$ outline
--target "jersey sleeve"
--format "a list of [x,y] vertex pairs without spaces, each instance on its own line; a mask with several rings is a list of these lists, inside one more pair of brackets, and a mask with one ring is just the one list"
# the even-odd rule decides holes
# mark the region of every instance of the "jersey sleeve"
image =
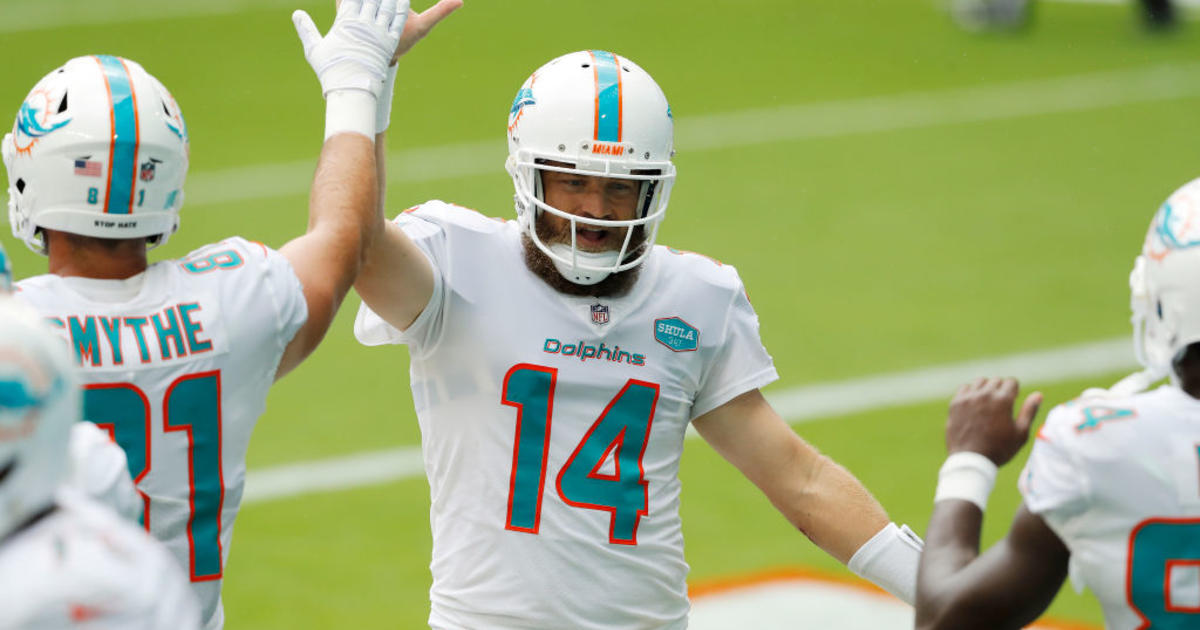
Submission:
[[108,507],[127,520],[137,521],[142,512],[143,502],[130,477],[125,453],[105,432],[90,422],[77,422],[72,428],[69,440],[69,463],[67,485],[91,499]]
[[418,210],[403,213],[394,220],[430,262],[434,273],[434,287],[429,302],[416,319],[406,330],[400,331],[382,318],[364,302],[359,308],[354,325],[355,338],[363,345],[372,346],[391,344],[409,345],[413,354],[420,354],[425,350],[433,347],[440,336],[446,302],[443,272],[447,259],[447,233],[443,227]]
[[723,335],[714,355],[708,363],[699,392],[693,403],[691,419],[698,417],[724,404],[737,396],[753,389],[763,387],[779,378],[771,357],[761,342],[758,318],[739,279],[727,310],[727,317]]
[[1089,489],[1082,465],[1072,447],[1074,443],[1074,425],[1078,411],[1073,405],[1063,405],[1052,410],[1042,428],[1037,435],[1032,451],[1018,482],[1019,489],[1029,510],[1042,516],[1052,528],[1061,534],[1070,518],[1078,514],[1088,505]]
[[307,304],[303,287],[291,264],[281,252],[255,243],[248,243],[249,246],[263,250],[262,266],[264,271],[262,281],[267,294],[273,305],[277,318],[276,333],[280,343],[280,352],[284,350],[307,320],[308,315]]
[[[192,252],[182,262],[183,270],[199,277],[211,277],[222,282],[222,291],[229,303],[234,304],[239,308],[254,308],[261,304],[268,305],[277,351],[282,352],[307,320],[308,314],[304,289],[291,264],[283,254],[262,244],[239,237],[233,237]],[[240,272],[235,274],[209,274],[213,266]]]

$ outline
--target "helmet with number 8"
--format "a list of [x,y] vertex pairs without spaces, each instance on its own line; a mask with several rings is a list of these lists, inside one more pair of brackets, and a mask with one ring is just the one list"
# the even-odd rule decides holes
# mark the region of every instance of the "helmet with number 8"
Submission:
[[46,253],[42,228],[107,239],[147,237],[151,246],[161,245],[177,229],[189,154],[187,131],[180,109],[166,87],[135,62],[115,56],[101,55],[75,58],[44,77],[27,96],[20,109],[12,132],[3,138],[2,152],[9,179],[9,213],[13,234],[38,253]]
[[1170,195],[1157,212],[1147,233],[1141,254],[1137,258],[1130,276],[1132,317],[1135,352],[1140,363],[1146,368],[1146,378],[1169,376],[1175,380],[1172,362],[1176,355],[1190,344],[1200,341],[1200,178],[1188,183]]
[[70,428],[81,417],[82,403],[80,389],[72,377],[73,369],[68,349],[36,312],[9,296],[0,296],[0,392],[0,539],[29,517],[51,504],[55,493],[66,474]]
[[[666,211],[675,174],[673,163],[673,118],[665,95],[648,73],[629,60],[606,51],[579,51],[552,60],[530,75],[518,92],[508,116],[508,157],[506,167],[513,179],[518,220],[535,245],[553,261],[560,274],[576,284],[592,285],[617,272],[627,270],[641,263],[649,253]],[[579,217],[544,203],[540,170],[548,170],[591,176],[631,179],[641,183],[637,216],[631,220],[604,220]],[[545,211],[569,221],[572,236],[578,227],[628,228],[620,251],[590,252],[577,248],[573,235],[570,243],[545,244],[536,233],[536,220]],[[644,234],[645,245],[638,249],[637,228]]]

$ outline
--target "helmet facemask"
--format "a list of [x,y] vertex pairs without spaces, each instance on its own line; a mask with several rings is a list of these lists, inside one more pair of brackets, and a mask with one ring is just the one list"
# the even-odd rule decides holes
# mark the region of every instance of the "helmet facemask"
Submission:
[[[579,169],[573,165],[537,159],[531,165],[521,165],[514,179],[519,179],[517,201],[519,221],[532,243],[550,259],[563,277],[579,285],[594,285],[610,275],[631,269],[641,264],[650,252],[666,210],[666,201],[661,174],[657,169],[646,169],[617,177]],[[626,220],[608,220],[577,215],[547,204],[542,175],[547,171],[613,179],[629,180],[637,183],[638,188],[634,219]],[[578,243],[578,230],[588,228],[618,229],[624,232],[619,248],[591,252]],[[557,239],[550,241],[543,217],[546,213],[566,221],[565,242]]]

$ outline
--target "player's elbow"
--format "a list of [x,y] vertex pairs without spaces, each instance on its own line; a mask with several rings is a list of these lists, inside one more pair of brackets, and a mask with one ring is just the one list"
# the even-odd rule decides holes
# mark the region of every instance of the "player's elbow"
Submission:
[[915,630],[941,630],[947,628],[954,627],[946,624],[945,617],[932,605],[923,598],[919,591],[915,608],[916,613],[914,626]]
[[982,610],[972,610],[970,604],[961,597],[962,591],[951,588],[938,590],[927,583],[921,583],[919,577],[915,606],[915,630],[970,630],[981,627],[993,628],[992,624],[981,621],[987,616]]

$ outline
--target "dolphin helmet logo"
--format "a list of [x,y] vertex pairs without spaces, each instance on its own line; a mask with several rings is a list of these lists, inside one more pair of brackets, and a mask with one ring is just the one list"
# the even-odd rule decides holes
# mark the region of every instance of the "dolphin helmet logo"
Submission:
[[527,87],[523,87],[519,91],[515,98],[510,111],[510,115],[516,116],[526,105],[536,105],[536,100],[533,95],[532,89]]
[[14,140],[18,152],[28,153],[39,139],[69,124],[73,119],[59,110],[64,110],[66,94],[56,95],[45,89],[35,89],[27,98],[19,110],[15,127]]
[[508,128],[510,133],[512,133],[521,117],[525,107],[528,106],[536,105],[536,100],[533,94],[531,87],[522,87],[517,94],[511,107],[510,112]]
[[1170,201],[1164,203],[1154,219],[1144,247],[1147,255],[1154,260],[1161,260],[1174,251],[1200,246],[1200,225],[1194,223],[1191,216],[1194,212],[1189,207],[1191,199],[1183,199],[1184,207],[1180,209],[1174,207]]

